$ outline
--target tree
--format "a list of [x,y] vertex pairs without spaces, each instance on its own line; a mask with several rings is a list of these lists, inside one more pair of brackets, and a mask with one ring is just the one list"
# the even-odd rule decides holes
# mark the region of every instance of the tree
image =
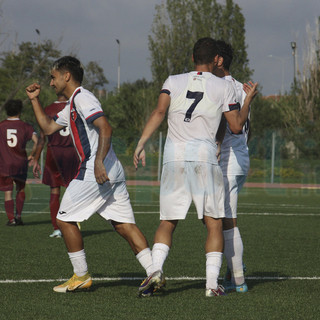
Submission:
[[[122,146],[116,144],[116,148],[121,148],[120,154],[124,152],[124,150],[131,152],[135,146],[139,137],[141,134],[145,124],[149,117],[151,112],[154,108],[157,100],[157,95],[152,83],[142,79],[143,80],[138,80],[133,83],[122,83],[119,94],[110,94],[105,102],[102,101],[104,111],[111,125],[114,129],[114,140],[120,138]],[[152,143],[148,145],[152,146]]]
[[156,11],[149,40],[149,48],[151,55],[151,70],[155,84],[159,87],[170,74],[176,74],[186,72],[193,69],[193,64],[191,59],[193,46],[197,39],[208,36],[228,42],[234,47],[234,60],[231,71],[235,77],[241,81],[247,81],[252,73],[248,65],[245,40],[245,20],[238,5],[233,3],[233,0],[226,0],[225,5],[220,4],[215,0],[167,0],[156,6]]
[[30,82],[35,81],[39,82],[43,87],[48,87],[50,76],[48,72],[54,60],[55,60],[61,55],[60,51],[56,49],[56,45],[52,41],[48,40],[37,44],[29,42],[22,42],[19,46],[17,52],[3,52],[2,54],[0,70],[0,84],[1,88],[0,97],[0,111],[8,99],[18,98],[23,100],[27,99],[24,92],[25,88]]
[[305,54],[303,58],[303,71],[299,75],[298,82],[294,87],[291,95],[283,98],[280,102],[286,134],[294,144],[299,151],[301,155],[310,158],[314,157],[319,158],[320,154],[320,16],[316,23],[315,30],[311,30],[309,25],[307,29],[307,39],[305,49]]
[[106,84],[108,84],[108,81],[104,75],[103,70],[104,69],[100,67],[97,62],[91,61],[86,65],[85,69],[83,85],[90,91],[95,91],[93,90],[101,88]]
[[[41,86],[41,95],[40,97],[42,105],[45,106],[56,100],[56,95],[54,91],[50,86],[50,70],[54,61],[63,55],[61,51],[57,49],[58,45],[50,40],[46,40],[38,43],[22,42],[16,51],[1,52],[0,65],[0,85],[1,89],[0,96],[0,113],[4,105],[9,99],[20,99],[25,102],[28,102],[25,92],[25,87],[32,82],[38,82]],[[85,67],[85,75],[84,82],[89,90],[94,90],[101,87],[108,82],[103,73],[103,69],[99,66],[97,62],[91,61]],[[34,123],[34,118],[31,108],[26,108],[23,113],[24,120]]]

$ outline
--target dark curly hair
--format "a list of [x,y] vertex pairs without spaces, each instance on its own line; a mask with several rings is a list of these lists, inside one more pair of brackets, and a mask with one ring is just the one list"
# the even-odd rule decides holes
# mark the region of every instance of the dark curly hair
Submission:
[[4,106],[6,112],[9,117],[17,116],[17,115],[21,114],[21,113],[23,106],[22,101],[20,100],[8,100]]
[[80,62],[77,58],[70,56],[64,56],[55,61],[52,66],[52,69],[60,71],[68,71],[72,75],[73,79],[81,84],[83,80],[84,70]]
[[231,45],[222,40],[217,40],[216,43],[217,43],[218,51],[218,55],[222,57],[223,57],[223,65],[224,69],[229,71],[230,70],[230,66],[232,62],[233,58],[233,49]]
[[195,44],[193,50],[193,57],[195,65],[209,64],[209,63],[213,62],[214,58],[218,53],[217,45],[215,40],[209,37],[205,37],[198,40]]

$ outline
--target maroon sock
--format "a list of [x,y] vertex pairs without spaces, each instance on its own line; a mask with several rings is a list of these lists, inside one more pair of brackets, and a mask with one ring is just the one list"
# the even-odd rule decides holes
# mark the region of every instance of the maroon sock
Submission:
[[8,200],[10,201],[5,201],[4,203],[5,209],[7,216],[10,221],[14,219],[14,201],[12,200]]
[[21,215],[24,204],[25,198],[25,192],[23,191],[19,191],[16,196],[16,218],[19,219],[21,218]]
[[55,230],[59,229],[56,222],[56,218],[60,204],[59,198],[60,198],[59,194],[51,194],[50,197],[50,207],[51,221],[54,228],[54,230]]

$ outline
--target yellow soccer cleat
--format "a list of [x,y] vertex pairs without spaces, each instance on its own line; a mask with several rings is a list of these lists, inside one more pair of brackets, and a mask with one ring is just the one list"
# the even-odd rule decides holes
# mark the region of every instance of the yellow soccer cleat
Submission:
[[64,293],[73,291],[78,290],[87,289],[91,287],[92,283],[92,279],[88,272],[83,276],[79,277],[75,274],[66,282],[60,285],[54,287],[53,289],[55,292],[59,292]]

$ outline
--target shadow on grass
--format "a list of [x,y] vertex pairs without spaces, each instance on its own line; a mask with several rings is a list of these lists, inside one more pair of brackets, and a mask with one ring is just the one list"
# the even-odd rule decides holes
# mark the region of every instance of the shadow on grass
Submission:
[[104,229],[106,230],[81,230],[82,236],[84,238],[89,237],[95,235],[103,234],[106,233],[115,232],[112,230]]
[[51,220],[35,221],[29,221],[22,216],[22,220],[24,224],[24,226],[29,227],[27,226],[43,225],[47,225],[45,224],[51,225]]

